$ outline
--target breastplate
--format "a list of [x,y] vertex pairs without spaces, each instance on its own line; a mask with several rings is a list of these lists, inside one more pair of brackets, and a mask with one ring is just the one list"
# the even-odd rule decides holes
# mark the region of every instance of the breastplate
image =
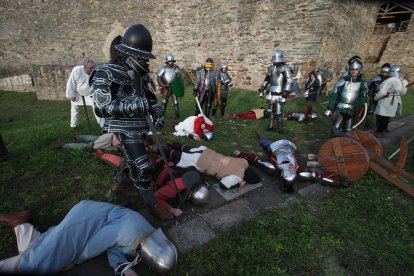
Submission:
[[283,73],[282,68],[279,68],[275,67],[271,76],[270,84],[269,89],[270,92],[275,92],[279,93],[283,91],[283,88],[285,79]]
[[219,72],[221,78],[221,82],[223,83],[227,83],[225,82],[229,79],[229,75],[227,73]]
[[210,71],[208,71],[205,76],[204,85],[205,88],[208,89],[209,89],[211,83],[210,76]]
[[178,78],[177,72],[174,69],[167,66],[165,70],[165,72],[163,76],[163,80],[168,84],[169,84]]
[[359,97],[359,93],[361,85],[361,82],[349,82],[347,81],[344,86],[340,96],[340,101],[341,103],[354,105]]

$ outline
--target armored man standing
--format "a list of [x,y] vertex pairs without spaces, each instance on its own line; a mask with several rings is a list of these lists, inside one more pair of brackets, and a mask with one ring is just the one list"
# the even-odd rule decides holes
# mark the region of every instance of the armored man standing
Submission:
[[293,81],[291,68],[287,65],[282,50],[276,49],[272,55],[272,59],[273,65],[268,67],[267,74],[264,80],[262,85],[259,89],[260,94],[258,96],[262,97],[264,92],[267,88],[266,97],[268,101],[268,113],[270,116],[269,130],[274,130],[274,122],[276,121],[277,125],[277,129],[279,132],[283,132],[283,107],[286,101],[285,97],[286,98],[290,92]]
[[215,102],[212,114],[214,117],[216,113],[219,105],[220,105],[221,118],[222,116],[223,118],[225,111],[225,109],[227,105],[227,101],[229,88],[233,86],[233,84],[230,76],[228,72],[228,66],[226,63],[222,63],[220,71],[217,74],[216,78],[217,88],[217,92],[215,96]]
[[[199,98],[201,109],[205,106],[205,110],[204,115],[209,118],[212,106],[216,92],[216,76],[214,70],[213,71],[214,66],[214,62],[212,58],[207,58],[205,62],[204,68],[202,68],[196,73],[196,77],[195,86],[193,90],[193,96]],[[196,116],[202,112],[196,104],[196,110],[195,114]]]
[[182,73],[178,66],[174,63],[176,62],[173,55],[170,52],[166,57],[165,65],[159,68],[157,75],[157,81],[161,89],[161,93],[163,94],[162,107],[164,114],[165,114],[168,103],[170,96],[172,96],[175,113],[175,117],[179,119],[179,107],[178,98],[181,91],[183,95],[183,90],[184,86],[178,85],[182,82],[179,81],[182,80]]
[[157,205],[154,193],[150,186],[153,170],[153,166],[150,161],[144,145],[144,139],[149,130],[149,126],[146,119],[150,114],[156,128],[162,128],[164,124],[164,118],[162,109],[157,103],[156,96],[149,90],[149,60],[156,57],[151,53],[152,47],[152,38],[150,32],[141,24],[136,24],[129,27],[123,36],[122,43],[114,46],[121,53],[115,64],[105,64],[97,67],[90,77],[90,81],[93,85],[93,97],[95,104],[95,111],[99,116],[108,118],[108,132],[119,133],[124,155],[130,169],[130,175],[135,187],[155,215],[162,219],[170,216],[164,209]]
[[337,82],[331,95],[330,96],[328,105],[324,115],[328,117],[332,117],[332,132],[334,136],[338,132],[348,132],[352,130],[354,126],[355,115],[363,108],[366,101],[368,88],[366,83],[363,79],[363,69],[362,60],[357,56],[353,56],[348,62],[348,68],[349,74],[341,79]]

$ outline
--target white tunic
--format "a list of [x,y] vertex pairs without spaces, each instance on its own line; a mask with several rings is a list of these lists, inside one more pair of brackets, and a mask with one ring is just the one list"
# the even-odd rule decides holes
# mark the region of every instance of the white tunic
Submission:
[[[408,82],[404,79],[400,79],[395,77],[392,77],[385,80],[381,85],[380,91],[376,95],[373,100],[378,100],[378,102],[375,110],[375,114],[388,117],[395,117],[397,113],[400,114],[401,112],[402,103],[400,95],[405,95],[407,91],[406,86]],[[387,97],[387,92],[389,94]]]
[[67,82],[66,91],[66,98],[76,97],[83,96],[88,96],[92,94],[92,88],[89,84],[89,76],[84,70],[84,66],[82,65],[78,65],[80,66],[75,66],[72,71]]

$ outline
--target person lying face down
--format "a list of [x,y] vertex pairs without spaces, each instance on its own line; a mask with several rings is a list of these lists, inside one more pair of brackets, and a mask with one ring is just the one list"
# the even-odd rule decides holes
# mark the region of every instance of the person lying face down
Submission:
[[268,156],[268,160],[260,160],[257,155],[249,153],[244,153],[236,151],[235,155],[241,158],[244,158],[253,164],[255,164],[269,174],[276,175],[282,179],[283,183],[283,189],[287,192],[293,192],[293,185],[297,179],[297,171],[299,168],[296,156],[296,146],[293,142],[284,139],[276,141],[272,141],[262,136],[261,134],[257,133],[257,135],[260,144],[265,152]]
[[243,187],[245,183],[252,184],[258,184],[261,180],[260,176],[250,167],[246,159],[225,156],[210,149],[204,146],[202,146],[195,148],[191,148],[178,142],[170,142],[166,144],[171,148],[166,151],[167,156],[177,167],[186,168],[195,167],[199,172],[214,176],[220,180],[220,187],[226,189],[238,187]]
[[[114,269],[115,275],[138,275],[130,268],[142,260],[160,273],[166,273],[172,270],[177,261],[177,251],[173,243],[166,238],[160,228],[156,230],[142,215],[130,209],[104,202],[99,202],[88,200],[84,200],[74,206],[57,226],[51,227],[47,232],[40,234],[31,224],[27,223],[30,217],[24,216],[19,213],[12,215],[0,215],[0,221],[14,228],[18,242],[19,255],[0,262],[0,272],[17,273],[34,273],[42,275],[48,275],[55,274],[82,263],[107,251],[109,264]],[[131,257],[134,261],[127,261]]]
[[268,113],[266,108],[262,107],[261,108],[255,109],[253,109],[245,113],[229,114],[225,114],[224,117],[238,119],[259,119],[263,118],[268,117],[269,113]]

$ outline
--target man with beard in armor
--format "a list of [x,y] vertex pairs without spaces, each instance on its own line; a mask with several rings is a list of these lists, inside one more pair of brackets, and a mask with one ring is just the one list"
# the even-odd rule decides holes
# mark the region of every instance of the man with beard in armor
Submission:
[[[216,93],[216,78],[214,70],[213,71],[214,66],[214,62],[212,58],[207,58],[205,62],[204,68],[200,69],[196,74],[195,86],[193,90],[193,96],[199,98],[201,109],[206,105],[204,115],[207,117],[209,117],[212,106],[213,101]],[[199,115],[201,111],[196,103],[196,110],[195,115]]]
[[215,99],[215,103],[214,108],[212,112],[213,116],[216,114],[218,106],[220,105],[221,118],[222,117],[224,116],[225,109],[227,105],[227,100],[229,88],[233,86],[233,84],[230,76],[227,71],[228,71],[228,65],[224,63],[223,63],[220,70],[217,74],[217,93]]
[[377,101],[374,100],[375,95],[378,93],[381,87],[380,87],[383,81],[389,77],[389,73],[391,66],[389,63],[386,63],[382,65],[380,73],[372,79],[368,87],[369,88],[368,97],[368,109],[367,116],[365,124],[366,129],[370,127],[370,124],[375,110],[377,105]]
[[358,56],[354,56],[348,61],[349,69],[349,74],[341,79],[336,83],[333,91],[329,98],[327,109],[323,114],[329,118],[332,116],[332,131],[333,135],[341,131],[347,132],[352,130],[354,123],[355,116],[363,107],[366,102],[368,88],[366,83],[362,77],[363,67],[361,58]]
[[276,49],[272,55],[272,59],[273,65],[268,67],[267,74],[259,90],[259,96],[262,97],[265,89],[267,94],[266,98],[268,101],[268,111],[270,118],[269,130],[274,130],[274,124],[276,119],[277,126],[277,130],[281,133],[283,133],[283,107],[286,101],[286,97],[289,95],[293,81],[291,68],[287,65],[282,50]]
[[141,196],[154,215],[162,220],[170,216],[163,208],[158,205],[150,184],[154,168],[149,159],[144,142],[145,137],[149,130],[150,114],[155,128],[162,128],[164,124],[164,117],[162,109],[157,103],[156,96],[151,91],[150,79],[147,74],[149,70],[149,60],[156,57],[151,53],[152,47],[152,38],[150,33],[143,24],[134,24],[127,29],[120,44],[114,46],[121,54],[116,64],[106,64],[98,66],[93,72],[90,78],[94,90],[93,97],[95,104],[95,111],[99,116],[107,118],[108,124],[108,132],[119,133],[124,156],[130,169],[130,177]]
[[169,84],[179,78],[183,74],[179,68],[175,63],[176,61],[170,52],[166,57],[165,65],[159,68],[157,75],[157,81],[161,89],[161,93],[163,94],[162,107],[164,114],[165,114],[168,103],[170,96],[172,96],[175,113],[175,117],[179,119],[179,110],[178,97],[170,90]]

